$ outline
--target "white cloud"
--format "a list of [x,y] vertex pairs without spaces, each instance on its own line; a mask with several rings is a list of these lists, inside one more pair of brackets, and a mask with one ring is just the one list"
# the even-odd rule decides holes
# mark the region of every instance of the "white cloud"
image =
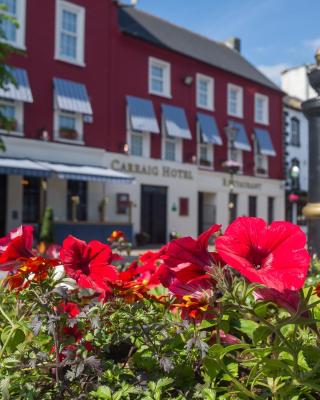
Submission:
[[282,63],[278,63],[280,64],[268,65],[262,65],[258,66],[258,69],[270,79],[276,83],[276,84],[280,85],[281,79],[281,72],[288,68],[289,66],[288,64]]
[[317,37],[319,38],[315,38],[310,40],[305,41],[305,45],[310,48],[314,51],[316,51],[319,47],[320,49],[320,37]]

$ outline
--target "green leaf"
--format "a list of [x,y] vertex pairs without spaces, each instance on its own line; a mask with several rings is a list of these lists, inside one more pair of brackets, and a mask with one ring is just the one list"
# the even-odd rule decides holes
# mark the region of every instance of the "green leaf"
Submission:
[[221,370],[221,369],[217,361],[211,358],[207,357],[206,357],[203,362],[206,374],[212,379],[216,378],[219,373]]
[[253,343],[256,345],[260,343],[260,342],[264,342],[271,333],[272,333],[270,329],[266,326],[258,326],[258,328],[254,330],[253,335]]
[[14,328],[10,326],[6,326],[2,332],[1,335],[1,339],[2,343],[7,347],[5,349],[8,354],[12,353],[16,350],[17,346],[25,340],[25,334],[22,329],[18,328]]
[[245,334],[250,338],[252,339],[253,337],[253,333],[259,326],[260,325],[256,322],[251,320],[240,319],[237,321],[233,321],[233,322],[232,326],[236,329]]

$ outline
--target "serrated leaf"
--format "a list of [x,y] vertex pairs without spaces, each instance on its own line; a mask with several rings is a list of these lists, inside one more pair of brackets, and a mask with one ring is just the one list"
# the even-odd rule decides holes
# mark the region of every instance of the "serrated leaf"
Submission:
[[1,392],[3,400],[10,400],[10,395],[9,391],[10,385],[10,377],[6,377],[0,381],[0,384]]

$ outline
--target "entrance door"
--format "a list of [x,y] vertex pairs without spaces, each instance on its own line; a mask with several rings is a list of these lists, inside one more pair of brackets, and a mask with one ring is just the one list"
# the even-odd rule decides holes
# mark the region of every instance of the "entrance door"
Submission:
[[167,187],[145,185],[141,185],[141,230],[149,234],[150,236],[150,243],[155,244],[161,244],[166,242],[167,220]]
[[216,215],[215,194],[211,193],[198,192],[198,233],[199,235],[210,228],[214,224],[216,223]]
[[6,223],[7,203],[7,175],[0,175],[0,194],[1,192],[0,199],[0,237],[5,236],[6,232]]

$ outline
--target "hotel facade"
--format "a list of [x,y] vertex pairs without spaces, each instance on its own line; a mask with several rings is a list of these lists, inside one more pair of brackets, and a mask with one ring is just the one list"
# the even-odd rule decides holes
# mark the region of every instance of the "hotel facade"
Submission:
[[[68,232],[87,240],[99,237],[102,241],[113,228],[123,229],[131,239],[144,233],[150,243],[164,243],[172,232],[195,236],[214,223],[227,224],[229,219],[230,177],[223,167],[225,160],[235,160],[241,168],[234,179],[231,218],[242,215],[260,216],[270,221],[284,218],[284,174],[282,122],[282,92],[241,55],[238,41],[218,43],[138,10],[110,0],[102,2],[84,0],[41,2],[34,0],[12,0],[8,11],[18,19],[20,27],[6,26],[7,40],[21,51],[7,60],[19,85],[0,92],[1,111],[12,120],[12,129],[1,130],[1,137],[6,150],[0,154],[0,171],[1,205],[0,228],[3,233],[21,222],[39,224],[44,208],[53,207],[57,242]],[[231,144],[227,132],[231,127],[236,133]]]

